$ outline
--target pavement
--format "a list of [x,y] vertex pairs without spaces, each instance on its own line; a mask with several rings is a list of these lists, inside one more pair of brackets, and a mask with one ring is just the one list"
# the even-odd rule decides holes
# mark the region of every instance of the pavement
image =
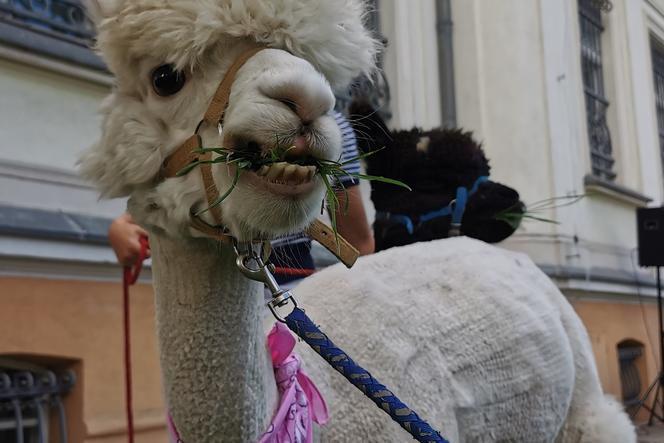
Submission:
[[642,425],[637,428],[638,439],[638,443],[664,443],[664,424],[659,423],[657,424],[653,424],[653,426]]

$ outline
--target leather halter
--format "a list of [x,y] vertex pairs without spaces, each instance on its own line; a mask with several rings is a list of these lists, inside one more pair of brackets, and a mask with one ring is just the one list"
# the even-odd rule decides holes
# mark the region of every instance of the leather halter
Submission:
[[[196,129],[195,133],[182,143],[163,163],[160,175],[162,179],[176,177],[179,172],[192,163],[198,161],[208,161],[212,159],[212,153],[208,152],[203,154],[196,152],[202,148],[202,140],[198,132],[201,126],[205,124],[211,127],[223,126],[224,116],[229,102],[231,90],[237,74],[247,61],[259,52],[268,48],[261,46],[246,50],[237,58],[228,70],[217,89],[203,118]],[[211,164],[204,163],[199,166],[204,186],[206,197],[215,225],[211,225],[192,213],[190,226],[210,237],[222,242],[232,243],[234,239],[223,224],[220,205],[214,205],[220,194],[213,178]],[[328,226],[319,220],[315,220],[306,232],[309,236],[320,243],[348,267],[352,266],[359,256],[358,250],[342,237],[337,234]],[[223,146],[228,145],[224,137]]]
[[[266,48],[261,46],[246,51],[239,56],[230,67],[217,89],[207,110],[195,133],[182,143],[162,164],[161,178],[171,178],[176,176],[178,172],[190,164],[197,161],[208,161],[212,159],[212,152],[202,154],[194,152],[202,148],[202,141],[198,131],[204,123],[211,127],[223,124],[225,112],[229,102],[232,86],[238,72],[250,58]],[[199,166],[204,186],[206,197],[215,226],[210,225],[195,215],[191,216],[191,226],[209,236],[221,241],[227,242],[232,240],[225,227],[223,227],[221,209],[219,205],[214,205],[220,194],[213,178],[211,164],[205,162]]]

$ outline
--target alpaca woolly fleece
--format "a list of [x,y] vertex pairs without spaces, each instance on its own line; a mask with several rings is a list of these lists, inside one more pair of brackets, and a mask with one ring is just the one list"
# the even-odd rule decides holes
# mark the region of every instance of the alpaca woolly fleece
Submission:
[[180,68],[194,68],[218,42],[228,37],[249,39],[272,48],[283,49],[308,61],[323,74],[334,88],[343,88],[355,77],[363,73],[370,73],[379,46],[362,24],[366,8],[363,0],[180,0],[176,1],[156,0],[99,0],[87,2],[98,28],[98,46],[111,70],[118,75],[126,66],[148,54]]

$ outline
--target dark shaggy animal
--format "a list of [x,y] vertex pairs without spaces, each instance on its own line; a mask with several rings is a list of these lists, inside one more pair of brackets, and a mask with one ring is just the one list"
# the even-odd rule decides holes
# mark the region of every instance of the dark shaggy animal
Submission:
[[[374,228],[377,251],[396,246],[449,237],[451,225],[451,216],[444,216],[422,221],[422,216],[447,207],[456,197],[458,187],[472,188],[478,178],[490,175],[489,163],[480,145],[473,138],[471,133],[460,129],[423,131],[417,128],[406,131],[390,131],[375,111],[366,103],[355,101],[350,108],[351,121],[358,137],[358,144],[363,153],[380,150],[367,158],[367,174],[400,180],[413,188],[412,192],[389,184],[373,181],[371,197],[378,213]],[[461,234],[491,243],[499,242],[510,236],[518,228],[518,223],[510,223],[502,219],[508,213],[518,221],[526,209],[514,189],[492,181],[483,182],[468,200],[461,227]],[[412,220],[413,233],[408,232],[406,219]]]

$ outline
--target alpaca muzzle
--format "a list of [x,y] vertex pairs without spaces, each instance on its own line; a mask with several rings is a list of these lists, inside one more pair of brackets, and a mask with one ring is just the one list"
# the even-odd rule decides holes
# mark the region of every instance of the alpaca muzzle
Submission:
[[[217,204],[220,194],[213,177],[211,164],[212,152],[204,152],[202,141],[199,131],[205,125],[209,127],[218,127],[220,134],[223,134],[224,117],[229,103],[231,90],[239,70],[255,55],[267,48],[263,46],[258,46],[244,52],[236,59],[228,70],[216,91],[203,118],[195,130],[193,135],[186,140],[163,162],[160,176],[162,180],[179,176],[193,163],[199,164],[206,198],[210,212],[214,221],[214,225],[209,224],[196,214],[192,213],[190,223],[191,227],[211,238],[227,243],[234,243],[235,241],[228,228],[223,224],[221,207]],[[359,251],[325,224],[316,219],[306,232],[309,236],[321,244],[349,268],[353,265],[359,256]],[[309,149],[304,142],[298,142],[294,148],[299,151],[305,152]],[[230,146],[229,141],[224,134],[223,144]]]

